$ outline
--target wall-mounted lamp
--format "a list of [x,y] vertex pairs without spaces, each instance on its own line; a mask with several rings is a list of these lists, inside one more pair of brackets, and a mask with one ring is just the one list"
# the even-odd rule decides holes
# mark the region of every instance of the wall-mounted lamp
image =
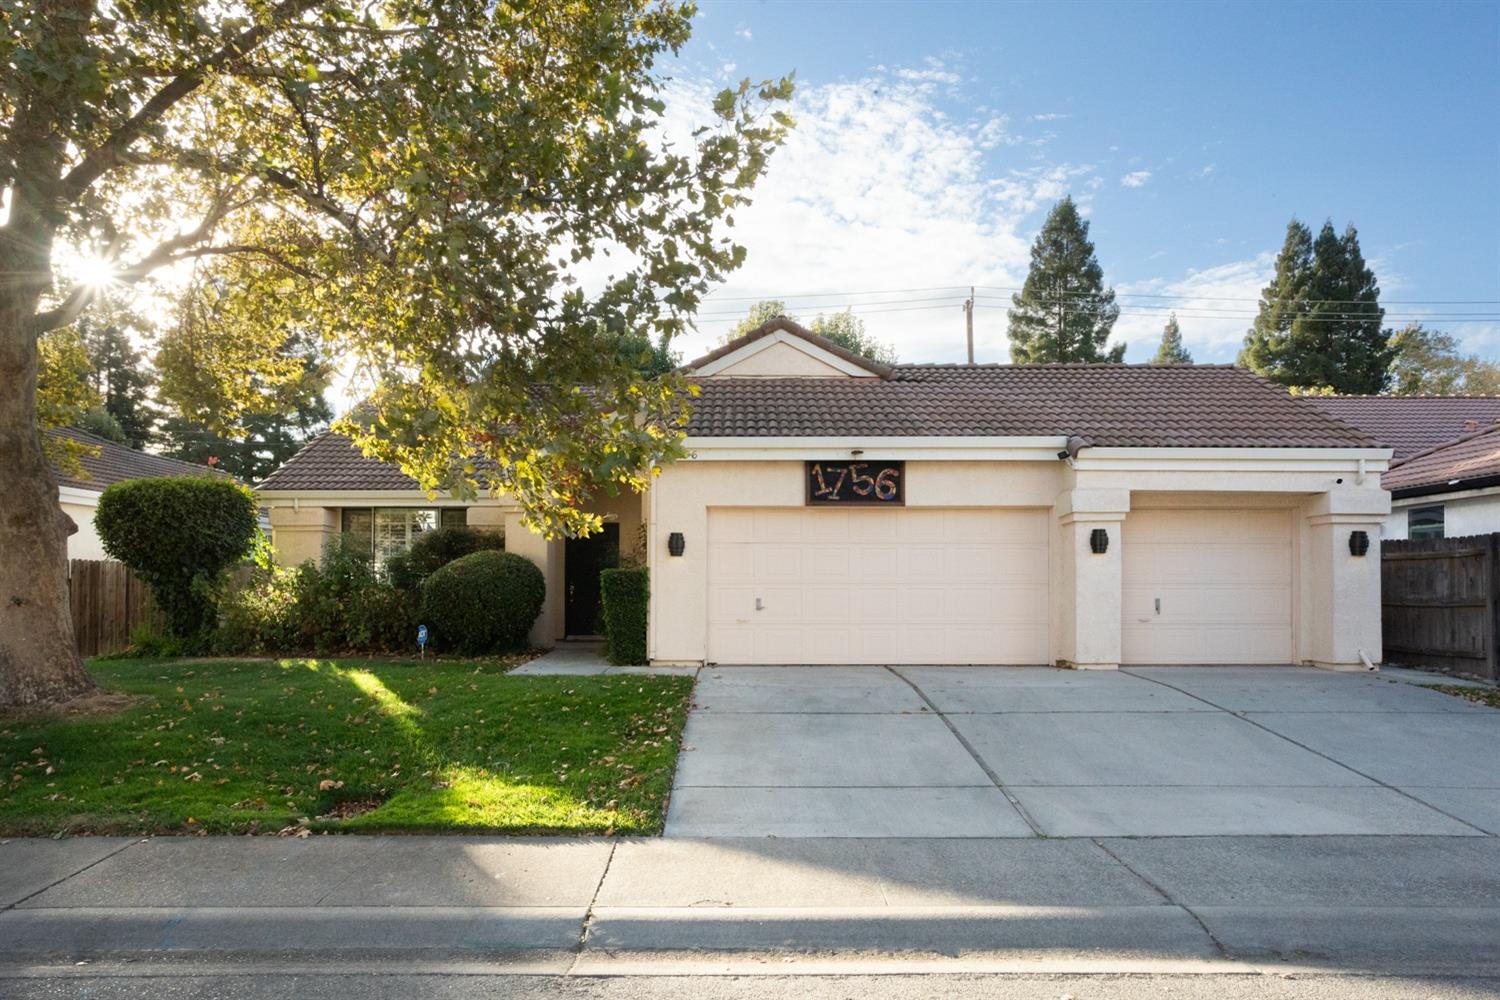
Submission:
[[680,532],[671,532],[668,538],[668,550],[670,555],[674,557],[678,557],[682,556],[685,550],[685,542],[684,535]]
[[1352,556],[1359,557],[1365,556],[1369,550],[1370,542],[1367,532],[1360,530],[1351,531],[1349,542],[1349,548]]
[[1091,531],[1090,540],[1090,545],[1091,551],[1095,554],[1103,554],[1107,552],[1109,541],[1109,537],[1106,529],[1102,528],[1096,528]]

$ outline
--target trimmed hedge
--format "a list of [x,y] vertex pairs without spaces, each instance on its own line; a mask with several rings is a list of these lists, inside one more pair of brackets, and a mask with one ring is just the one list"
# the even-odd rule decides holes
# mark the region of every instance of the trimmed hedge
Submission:
[[602,617],[605,636],[605,656],[613,665],[638,665],[647,663],[647,614],[649,591],[648,570],[644,568],[616,568],[603,570],[601,574]]
[[422,586],[421,622],[429,627],[429,642],[437,649],[453,650],[468,655],[479,655],[503,649],[524,648],[529,630],[542,610],[546,586],[542,572],[528,560],[512,553],[488,550],[461,557],[436,570]]
[[112,484],[101,493],[94,520],[106,553],[130,567],[151,589],[173,635],[190,643],[199,642],[215,624],[224,571],[249,555],[258,525],[254,493],[231,479],[209,476],[132,479]]
[[435,529],[419,535],[407,551],[392,557],[385,562],[386,574],[392,585],[401,590],[416,592],[431,574],[448,563],[477,551],[500,550],[504,547],[504,534],[455,525]]

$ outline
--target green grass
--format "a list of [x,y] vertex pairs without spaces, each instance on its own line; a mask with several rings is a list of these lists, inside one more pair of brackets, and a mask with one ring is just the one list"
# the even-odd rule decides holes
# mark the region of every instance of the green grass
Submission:
[[294,829],[357,831],[652,834],[661,829],[692,681],[677,677],[507,677],[512,661],[461,662],[291,659],[264,661],[95,660],[89,668],[105,688],[138,699],[124,711],[71,717],[14,715],[0,719],[0,835],[189,833],[273,833]]
[[1484,687],[1472,687],[1461,685],[1422,685],[1437,691],[1483,705],[1500,709],[1500,689]]

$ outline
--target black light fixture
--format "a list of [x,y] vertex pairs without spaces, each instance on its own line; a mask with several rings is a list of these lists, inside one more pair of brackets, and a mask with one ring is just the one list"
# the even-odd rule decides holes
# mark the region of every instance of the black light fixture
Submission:
[[678,557],[682,556],[685,550],[685,542],[684,535],[680,532],[670,532],[668,539],[668,550],[670,555],[674,557]]
[[1091,551],[1095,554],[1103,554],[1107,552],[1109,541],[1109,537],[1106,529],[1102,528],[1096,528],[1091,531],[1090,540],[1090,545]]
[[1370,543],[1368,533],[1362,530],[1356,530],[1351,532],[1349,540],[1349,548],[1352,556],[1359,557],[1365,556],[1368,552]]

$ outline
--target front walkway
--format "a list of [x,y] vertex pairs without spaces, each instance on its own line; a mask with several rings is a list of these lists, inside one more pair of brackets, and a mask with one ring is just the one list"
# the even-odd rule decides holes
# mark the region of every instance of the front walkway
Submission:
[[603,643],[598,641],[571,640],[558,642],[553,649],[515,669],[512,674],[527,676],[562,675],[602,675],[635,674],[691,676],[699,668],[678,666],[614,666],[603,657]]
[[1335,673],[1306,668],[1166,667],[1090,673],[1036,668],[924,667],[715,667],[701,671],[667,818],[668,837],[1064,837],[1369,834],[1500,836],[1500,711],[1375,675]]

